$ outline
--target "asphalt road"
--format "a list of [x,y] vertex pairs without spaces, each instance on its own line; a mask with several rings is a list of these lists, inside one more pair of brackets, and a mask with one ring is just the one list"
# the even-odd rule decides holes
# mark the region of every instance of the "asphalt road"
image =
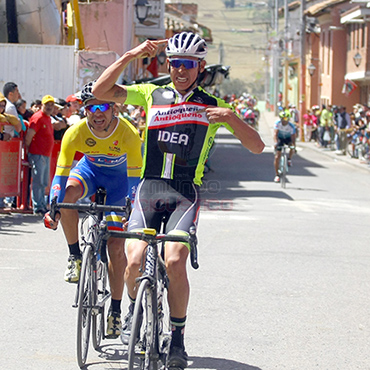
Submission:
[[[274,176],[271,132],[272,114],[264,114],[259,130],[268,147],[261,155],[252,155],[224,131],[220,132],[210,163],[213,171],[207,174],[202,192],[203,202],[199,228],[199,248],[200,268],[196,271],[189,268],[191,295],[186,332],[186,344],[190,359],[190,370],[265,370],[280,369],[299,370],[370,369],[370,324],[369,305],[370,259],[368,229],[370,222],[370,177],[367,169],[354,166],[307,144],[298,145],[298,151],[289,174],[287,188],[283,189],[272,181]],[[68,253],[61,230],[53,232],[44,228],[39,217],[13,214],[0,216],[0,276],[2,296],[0,308],[1,322],[0,326],[1,346],[0,368],[8,370],[44,369],[63,370],[78,369],[75,354],[76,309],[72,308],[75,288],[62,280]],[[86,369],[127,369],[126,348],[117,340],[105,340],[100,352],[90,351]]]

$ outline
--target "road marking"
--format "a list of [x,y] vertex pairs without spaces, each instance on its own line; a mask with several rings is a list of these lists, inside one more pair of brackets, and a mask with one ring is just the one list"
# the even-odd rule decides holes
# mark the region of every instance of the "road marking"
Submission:
[[205,219],[211,220],[220,219],[224,219],[250,221],[254,221],[258,219],[255,217],[243,215],[230,214],[226,212],[220,213],[210,213],[202,212],[200,215],[200,220]]
[[44,253],[46,252],[55,253],[55,251],[49,250],[40,250],[28,249],[24,249],[6,248],[0,248],[0,251],[4,251],[21,252],[37,252]]

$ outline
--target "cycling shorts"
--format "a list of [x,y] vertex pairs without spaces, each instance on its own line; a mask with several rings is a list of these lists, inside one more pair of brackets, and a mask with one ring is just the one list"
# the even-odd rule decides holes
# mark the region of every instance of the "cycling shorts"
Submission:
[[278,138],[278,141],[276,145],[275,146],[275,150],[277,151],[281,151],[283,146],[286,145],[290,146],[294,143],[292,143],[292,138],[290,137],[286,137],[288,138]]
[[[128,231],[140,230],[146,228],[153,228],[160,232],[175,234],[188,233],[191,226],[197,226],[200,205],[199,192],[199,187],[191,181],[187,181],[181,182],[173,180],[146,178],[140,182],[136,193],[133,211],[130,217]],[[161,230],[162,221],[165,224],[164,230]]]
[[[104,187],[107,192],[106,205],[126,206],[126,198],[128,187],[128,180],[121,176],[117,176],[115,169],[110,170],[104,167],[99,167],[92,165],[83,157],[71,171],[68,180],[76,181],[82,186],[82,194],[80,198],[81,199],[94,195],[98,187]],[[106,214],[107,225],[109,230],[115,230],[122,231],[122,218],[125,214],[122,212],[107,212]]]

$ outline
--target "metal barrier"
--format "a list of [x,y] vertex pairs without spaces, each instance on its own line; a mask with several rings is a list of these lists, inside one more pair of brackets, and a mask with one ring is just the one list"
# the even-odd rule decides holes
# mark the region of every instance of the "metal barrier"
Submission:
[[[30,176],[30,167],[25,154],[25,150],[21,139],[13,139],[8,142],[4,141],[0,141],[0,197],[16,196],[16,208],[8,209],[0,208],[0,213],[8,213],[12,212],[17,213],[32,213],[32,203],[30,195],[30,185],[31,181]],[[58,156],[60,151],[61,143],[60,141],[55,141],[50,161],[50,176],[49,187],[45,190],[45,194],[48,194],[51,182],[54,176]]]
[[0,197],[11,196],[19,196],[21,191],[21,164],[22,144],[21,140],[14,139],[10,141],[0,141]]

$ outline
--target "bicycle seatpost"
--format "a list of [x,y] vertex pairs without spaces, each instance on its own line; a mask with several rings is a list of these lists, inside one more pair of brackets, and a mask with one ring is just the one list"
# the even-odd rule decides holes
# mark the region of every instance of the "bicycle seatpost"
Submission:
[[104,205],[106,200],[107,193],[105,189],[103,187],[99,187],[96,192],[96,198],[95,200],[96,204],[100,205]]

